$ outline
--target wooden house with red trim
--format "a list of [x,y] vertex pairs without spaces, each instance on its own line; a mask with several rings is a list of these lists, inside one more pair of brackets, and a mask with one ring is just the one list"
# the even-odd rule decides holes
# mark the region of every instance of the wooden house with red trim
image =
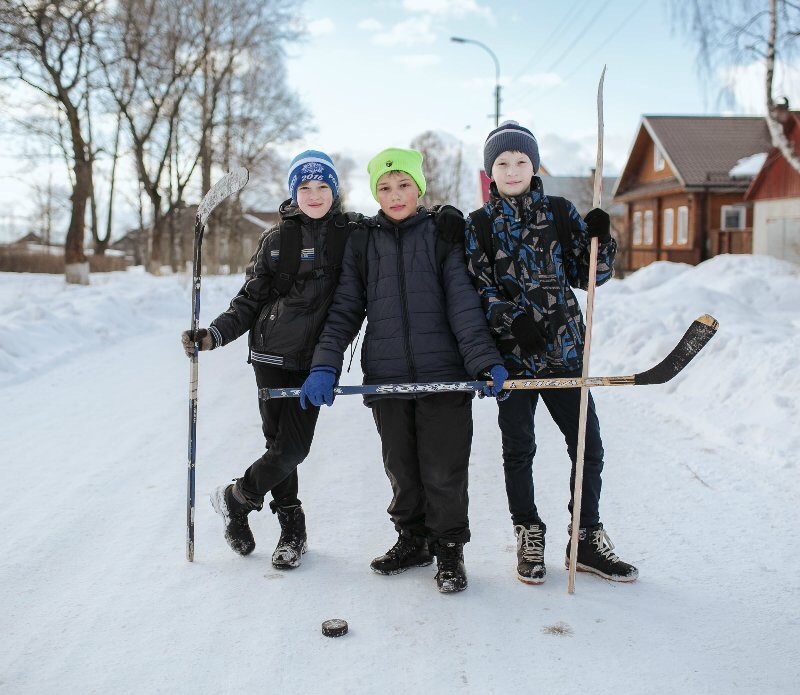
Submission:
[[[750,184],[745,194],[745,201],[753,205],[753,253],[770,255],[800,264],[800,175],[776,148],[771,148],[762,166]],[[778,114],[788,141],[793,145],[794,152],[800,155],[800,111],[791,111],[787,109]]]
[[752,249],[752,204],[743,199],[751,179],[731,176],[731,171],[740,159],[770,150],[770,139],[765,119],[760,117],[681,116],[644,115],[625,165],[613,191],[613,202],[626,204],[625,227],[628,270],[635,270],[657,260],[665,260],[695,264],[721,253],[750,253]]

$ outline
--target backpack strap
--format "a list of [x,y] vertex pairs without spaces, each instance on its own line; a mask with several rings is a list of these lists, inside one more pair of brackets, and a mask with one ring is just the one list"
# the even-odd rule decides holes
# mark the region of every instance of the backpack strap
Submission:
[[332,218],[332,225],[327,235],[326,254],[327,264],[324,268],[325,273],[337,277],[341,271],[342,260],[347,240],[353,231],[361,227],[362,214],[351,212],[339,213]]
[[276,271],[269,291],[274,298],[287,295],[296,278],[300,263],[300,257],[302,250],[302,237],[300,225],[294,219],[288,219],[281,222],[280,227],[280,248]]
[[494,242],[493,226],[490,217],[484,208],[482,207],[469,214],[476,233],[476,241],[478,246],[486,255],[491,266],[494,265],[496,250]]
[[[276,270],[270,290],[274,298],[287,295],[298,277],[302,249],[302,235],[300,223],[290,218],[280,223],[280,247]],[[341,270],[342,259],[347,239],[352,230],[358,227],[363,216],[357,213],[339,213],[332,218],[327,238],[326,265],[313,271],[314,276],[329,274],[337,278]]]
[[571,247],[572,236],[571,231],[572,227],[567,200],[565,198],[557,196],[547,196],[549,201],[558,237],[562,250],[562,256],[565,257]]

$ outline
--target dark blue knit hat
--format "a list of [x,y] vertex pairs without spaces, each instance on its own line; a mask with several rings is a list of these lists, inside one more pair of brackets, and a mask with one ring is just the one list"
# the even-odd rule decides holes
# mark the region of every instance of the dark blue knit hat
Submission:
[[491,178],[492,166],[499,155],[506,151],[521,152],[527,155],[532,162],[534,174],[539,170],[540,162],[538,144],[531,131],[519,125],[518,121],[508,120],[499,125],[495,130],[491,131],[485,142],[484,149],[484,166],[486,174]]
[[296,196],[297,190],[302,182],[310,180],[321,181],[330,187],[334,198],[338,195],[338,175],[331,159],[328,155],[320,151],[312,150],[307,150],[297,155],[290,164],[288,178],[288,185],[290,196],[293,200],[297,200]]

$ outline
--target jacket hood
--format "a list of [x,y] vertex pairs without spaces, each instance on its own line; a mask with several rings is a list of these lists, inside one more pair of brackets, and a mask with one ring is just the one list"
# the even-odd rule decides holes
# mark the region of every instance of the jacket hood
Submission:
[[401,230],[415,225],[431,214],[424,206],[418,206],[415,214],[396,224],[389,219],[381,209],[372,219],[380,226],[389,229],[397,228]]
[[534,175],[531,180],[531,190],[518,196],[508,197],[502,196],[499,192],[495,182],[491,182],[489,201],[490,211],[494,211],[500,214],[511,214],[518,220],[524,219],[528,220],[532,218],[534,213],[541,206],[544,196],[543,186],[541,178]]

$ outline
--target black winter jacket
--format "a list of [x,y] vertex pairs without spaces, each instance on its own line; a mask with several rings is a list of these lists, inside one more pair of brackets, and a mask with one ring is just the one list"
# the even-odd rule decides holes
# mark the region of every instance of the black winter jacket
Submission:
[[209,328],[215,340],[215,347],[229,343],[250,330],[250,360],[292,370],[305,370],[309,368],[314,347],[321,331],[332,299],[337,279],[330,269],[324,270],[327,264],[326,245],[328,231],[340,210],[338,197],[329,212],[319,220],[311,220],[289,199],[279,207],[282,221],[293,219],[298,223],[302,236],[302,254],[297,279],[286,296],[276,298],[269,293],[276,270],[280,247],[280,227],[276,226],[264,232],[259,241],[257,249],[246,270],[246,281],[225,312],[216,318]]
[[[339,284],[315,352],[312,366],[330,366],[340,372],[345,348],[356,337],[366,314],[367,326],[362,347],[362,366],[365,384],[447,381],[473,377],[502,361],[486,323],[478,295],[470,281],[461,244],[451,244],[441,269],[437,267],[436,249],[437,235],[431,213],[420,207],[417,214],[395,226],[382,212],[366,221],[369,233],[366,254],[366,288],[352,249],[352,234],[346,245]],[[438,244],[448,244],[440,238]]]

